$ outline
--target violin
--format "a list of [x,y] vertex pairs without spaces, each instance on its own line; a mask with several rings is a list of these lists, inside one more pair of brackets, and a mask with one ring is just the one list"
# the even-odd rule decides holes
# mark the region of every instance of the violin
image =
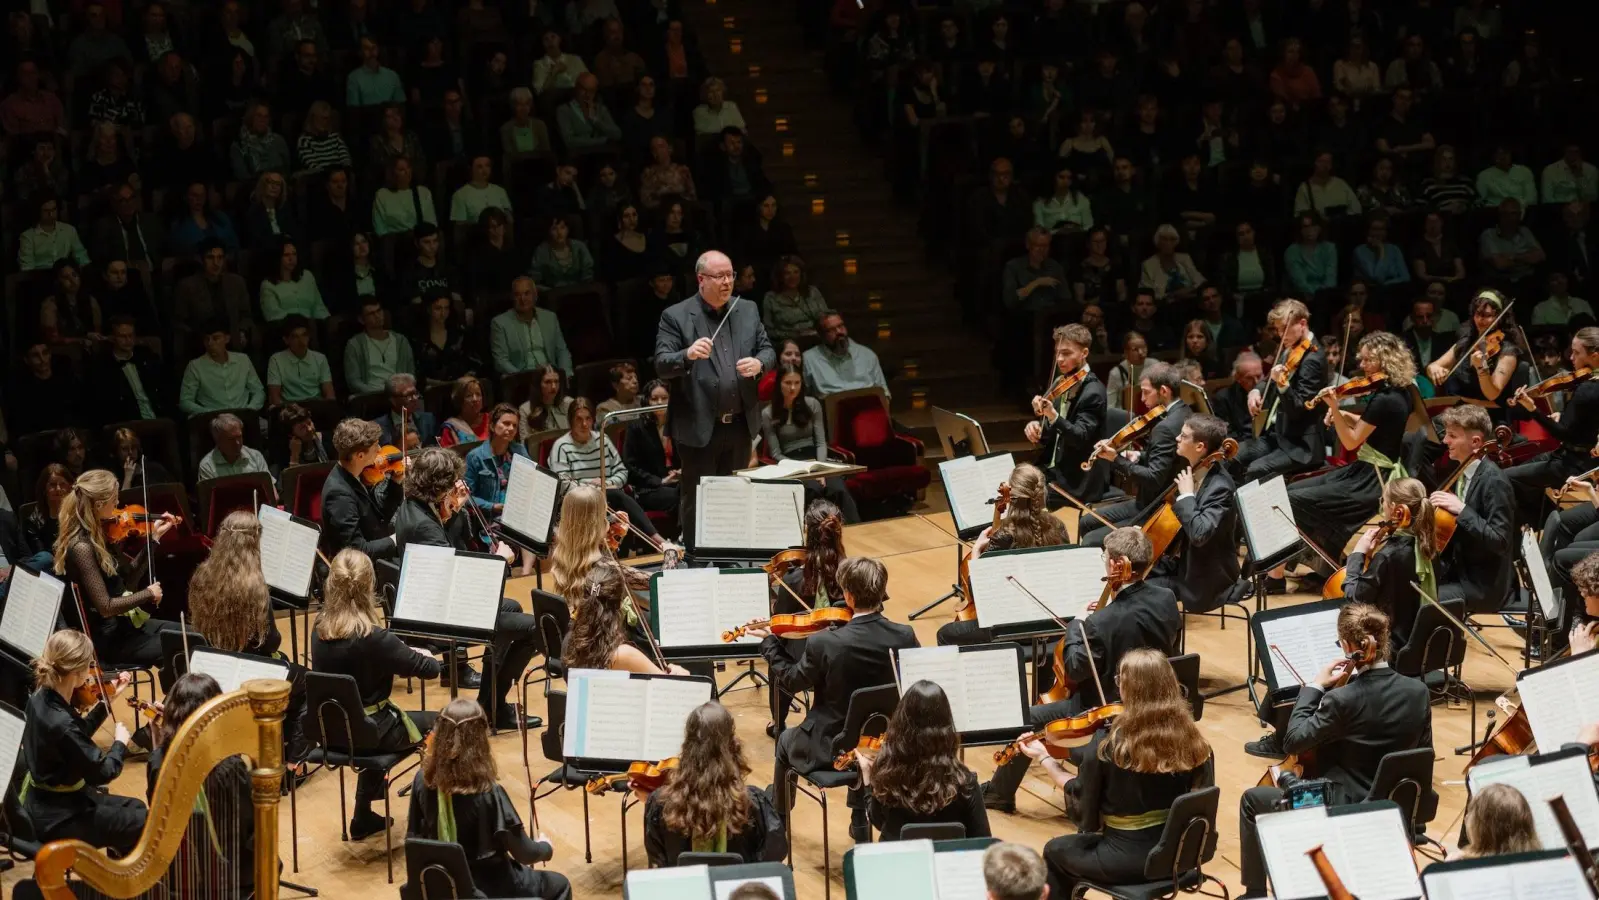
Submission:
[[[971,586],[969,569],[975,550],[968,550],[961,558],[958,569],[958,579],[961,597],[955,613],[955,621],[977,621],[977,614]],[[1007,481],[999,486],[997,495],[994,501],[994,510],[991,528],[999,528],[1011,499],[1011,488]]]
[[596,776],[588,782],[585,789],[588,793],[596,795],[625,787],[632,790],[650,793],[662,786],[672,770],[678,768],[680,760],[676,757],[670,757],[657,763],[633,762],[625,773]]
[[628,530],[628,524],[613,514],[608,514],[608,518],[605,541],[610,551],[613,556],[618,553],[621,543],[626,537]]
[[[1291,774],[1299,778],[1305,777],[1305,771],[1314,771],[1316,767],[1314,750],[1307,750],[1297,754],[1289,754],[1279,765],[1269,766],[1258,783],[1258,787],[1278,786],[1283,774]],[[1346,654],[1344,658],[1346,662],[1326,690],[1332,690],[1346,685],[1360,667],[1372,665],[1376,658],[1376,644],[1369,639],[1361,649]]]
[[779,552],[772,557],[770,561],[759,567],[766,572],[773,587],[783,580],[788,571],[794,568],[803,566],[807,558],[807,550],[803,548],[791,548]]
[[787,639],[803,639],[850,621],[852,614],[849,608],[836,606],[812,610],[803,613],[775,615],[765,620],[757,620],[722,633],[722,641],[730,643],[741,638],[752,628],[765,628],[774,636]]
[[369,487],[375,487],[391,475],[398,479],[402,479],[405,471],[405,452],[392,445],[386,445],[381,448],[379,458],[361,472],[362,481]]
[[1167,407],[1162,404],[1131,420],[1097,448],[1096,453],[1083,462],[1080,467],[1084,471],[1088,471],[1097,459],[1097,453],[1106,449],[1119,453],[1126,449],[1131,443],[1145,435],[1166,413]]
[[1494,330],[1483,337],[1481,349],[1485,359],[1491,359],[1499,355],[1503,348],[1505,337],[1503,330]]
[[[1525,755],[1535,752],[1536,744],[1525,707],[1517,706],[1499,729],[1493,730],[1494,709],[1488,711],[1490,733],[1474,753],[1465,768],[1468,770],[1485,760],[1502,755]],[[1501,702],[1508,702],[1504,697]]]
[[1090,371],[1087,365],[1081,367],[1076,371],[1068,375],[1058,377],[1043,397],[1046,402],[1053,404],[1063,397],[1083,381]]
[[1281,370],[1273,380],[1280,390],[1287,390],[1293,376],[1306,355],[1318,349],[1307,334],[1291,349],[1286,359],[1280,364]]
[[[148,512],[146,507],[136,504],[130,504],[118,508],[114,516],[102,522],[107,536],[112,543],[119,543],[130,538],[149,536],[152,522],[162,521],[166,514]],[[174,524],[183,522],[181,517],[173,516]]]
[[127,702],[132,709],[150,722],[157,722],[161,720],[163,710],[153,703],[137,698],[129,698]]
[[833,765],[836,771],[847,771],[855,766],[858,754],[874,754],[880,751],[883,745],[884,735],[874,736],[862,735],[856,747],[841,753],[836,757]]
[[1534,384],[1521,387],[1515,393],[1509,402],[1513,405],[1524,399],[1538,399],[1560,392],[1572,389],[1594,378],[1594,370],[1589,367],[1583,367],[1573,372],[1557,374]]
[[85,714],[102,701],[108,702],[116,696],[118,688],[114,687],[114,682],[107,682],[98,663],[94,663],[89,666],[90,680],[72,690],[71,705],[82,714]]
[[1086,743],[1100,730],[1109,726],[1114,719],[1124,711],[1121,703],[1109,703],[1086,711],[1080,715],[1066,717],[1049,722],[1041,729],[1023,735],[994,754],[996,764],[1003,765],[1013,761],[1024,745],[1043,740],[1050,756],[1056,759],[1066,759],[1070,748]]
[[1311,409],[1330,398],[1338,400],[1350,399],[1369,395],[1387,385],[1387,374],[1379,372],[1375,374],[1357,377],[1343,384],[1324,388],[1304,404],[1304,409]]

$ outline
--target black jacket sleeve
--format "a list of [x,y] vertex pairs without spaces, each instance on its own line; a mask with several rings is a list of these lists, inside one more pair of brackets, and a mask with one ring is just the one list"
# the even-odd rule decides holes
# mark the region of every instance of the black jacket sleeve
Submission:
[[1071,411],[1071,416],[1059,416],[1046,427],[1046,432],[1054,436],[1060,443],[1061,448],[1080,459],[1086,456],[1103,431],[1106,412],[1107,402],[1103,385],[1096,380],[1084,382],[1082,395]]
[[332,534],[338,546],[342,548],[354,548],[371,557],[380,558],[394,555],[398,549],[392,536],[373,540],[366,540],[360,526],[360,512],[356,498],[343,491],[331,491],[325,498],[323,513],[323,523]]
[[1181,525],[1191,547],[1203,547],[1219,537],[1225,541],[1233,541],[1232,528],[1223,536],[1221,525],[1227,518],[1231,501],[1231,494],[1206,497],[1207,502],[1201,506],[1198,497],[1207,493],[1202,485],[1198,494],[1177,499],[1172,508]]
[[1306,686],[1301,688],[1295,705],[1291,712],[1288,725],[1283,735],[1283,748],[1286,753],[1297,754],[1312,749],[1343,734],[1350,717],[1338,690],[1323,692],[1318,687]]
[[1481,510],[1467,505],[1456,518],[1457,538],[1466,537],[1470,553],[1474,556],[1481,555],[1509,559],[1513,548],[1515,531],[1512,515],[1514,504],[1514,492],[1507,478],[1484,478]]
[[813,639],[806,639],[805,650],[797,662],[791,661],[783,651],[781,644],[783,639],[769,634],[761,643],[761,654],[768,661],[771,680],[788,693],[795,694],[811,689],[818,683],[817,676],[825,667],[825,661],[821,659],[820,644]]
[[378,641],[368,646],[367,651],[376,653],[395,677],[405,678],[414,676],[426,680],[438,677],[443,667],[437,658],[417,653],[396,635],[391,632],[384,631]]
[[1152,434],[1138,462],[1131,462],[1124,457],[1118,456],[1111,462],[1114,469],[1125,474],[1135,483],[1139,495],[1158,492],[1169,486],[1177,458],[1175,440],[1180,427],[1174,430],[1164,420]]

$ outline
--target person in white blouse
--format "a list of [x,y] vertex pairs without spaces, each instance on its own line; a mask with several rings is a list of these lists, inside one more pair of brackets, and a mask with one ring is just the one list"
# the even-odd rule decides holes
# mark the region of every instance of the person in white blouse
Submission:
[[693,122],[696,136],[719,135],[725,127],[733,126],[742,130],[746,129],[746,123],[736,103],[725,99],[726,88],[722,79],[711,77],[706,79],[701,88],[702,103],[693,110]]
[[1055,234],[1090,230],[1094,224],[1090,202],[1087,196],[1075,188],[1073,174],[1069,167],[1059,166],[1055,172],[1053,193],[1048,197],[1035,199],[1033,206],[1034,225]]

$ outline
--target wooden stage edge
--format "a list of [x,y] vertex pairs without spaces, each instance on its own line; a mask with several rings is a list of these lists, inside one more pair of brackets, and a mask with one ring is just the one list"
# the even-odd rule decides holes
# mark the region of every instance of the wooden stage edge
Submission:
[[[386,885],[382,836],[351,843],[340,841],[338,775],[316,773],[298,792],[298,873],[290,868],[291,833],[288,803],[283,803],[280,829],[283,878],[319,889],[323,897],[347,899],[370,889],[391,897],[404,877],[403,840],[408,799],[393,796],[396,886]],[[552,868],[571,878],[576,898],[620,898],[624,820],[629,867],[646,866],[639,808],[620,817],[621,794],[591,798],[588,815],[594,863],[584,862],[584,807],[581,791],[561,791],[539,801],[539,824],[556,845]],[[897,621],[949,590],[955,568],[954,539],[934,525],[951,528],[949,513],[919,508],[926,520],[913,515],[850,526],[844,534],[848,552],[882,558],[889,572],[889,616]],[[1243,744],[1262,735],[1246,692],[1238,691],[1208,701],[1200,725],[1215,750],[1217,779],[1222,791],[1218,822],[1221,844],[1208,870],[1226,882],[1235,897],[1240,893],[1237,801],[1242,791],[1258,782],[1267,762],[1244,754]],[[842,897],[841,856],[851,845],[842,791],[829,802],[830,859],[823,861],[818,804],[801,797],[794,813],[795,884],[802,898],[821,898],[824,878],[832,879],[835,896]],[[1438,814],[1427,833],[1452,848],[1464,807],[1463,758],[1452,749],[1470,743],[1471,720],[1467,709],[1438,702],[1432,708],[1436,761],[1433,784],[1442,796]],[[1248,668],[1245,625],[1237,620],[1222,624],[1214,617],[1189,616],[1187,650],[1201,654],[1202,689],[1208,692],[1244,681]],[[1016,814],[990,814],[993,834],[1040,849],[1050,838],[1073,831],[1063,815],[1061,796],[1035,767],[1021,790]],[[773,741],[765,735],[768,714],[765,690],[748,689],[749,679],[723,699],[735,717],[755,786],[771,782]],[[1467,653],[1465,680],[1476,690],[1479,732],[1494,698],[1512,686],[1512,675],[1474,646]],[[500,779],[527,821],[528,786],[515,732],[493,738]],[[955,604],[949,601],[912,624],[923,645],[933,645],[938,627],[952,618]],[[144,796],[145,765],[130,762],[112,788],[119,794]],[[993,772],[992,748],[974,748],[965,754],[967,764],[986,780]],[[536,780],[560,764],[543,758],[536,733],[530,743],[530,768]],[[1510,629],[1490,628],[1487,639],[1508,656],[1520,650]],[[0,876],[0,895],[9,896],[18,879],[32,873],[29,863]],[[534,581],[531,577],[511,580],[508,594],[527,606]],[[396,683],[394,699],[404,708],[420,708],[421,693]],[[1319,597],[1300,594],[1270,597],[1272,609],[1312,601]],[[427,687],[428,708],[437,709],[448,694],[436,682]],[[545,713],[541,691],[533,689],[529,712]],[[724,685],[743,669],[731,664],[718,678]],[[109,724],[97,735],[103,746],[111,740]],[[132,724],[126,706],[117,703],[118,717]],[[346,777],[345,784],[353,797],[354,778]]]

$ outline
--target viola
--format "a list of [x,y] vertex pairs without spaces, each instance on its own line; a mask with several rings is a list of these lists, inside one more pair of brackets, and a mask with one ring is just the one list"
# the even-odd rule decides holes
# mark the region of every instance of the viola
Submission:
[[1076,371],[1068,375],[1058,376],[1044,396],[1046,402],[1053,404],[1063,397],[1082,382],[1090,371],[1087,365],[1081,367]]
[[[119,543],[130,538],[146,536],[150,534],[150,523],[163,520],[165,514],[148,512],[146,507],[136,504],[130,504],[118,508],[113,517],[104,521],[104,529],[109,540],[113,543]],[[181,517],[174,516],[175,523],[182,523]]]
[[1065,640],[1064,636],[1056,641],[1051,658],[1051,671],[1054,678],[1054,684],[1040,695],[1040,703],[1051,703],[1060,702],[1069,698],[1075,689],[1075,685],[1069,677],[1064,660]]
[[[977,621],[977,614],[970,581],[969,567],[975,550],[968,550],[961,558],[958,568],[958,580],[961,596],[955,614],[955,621]],[[991,528],[999,528],[1011,499],[1011,489],[1008,482],[1000,484],[994,504],[994,510]]]
[[1316,351],[1317,348],[1308,335],[1300,340],[1289,352],[1287,357],[1281,364],[1281,370],[1273,380],[1281,391],[1288,389],[1293,376],[1307,354]]
[[1086,743],[1100,730],[1109,726],[1114,719],[1124,711],[1121,703],[1109,703],[1086,711],[1080,715],[1066,717],[1049,722],[1041,729],[1023,735],[997,752],[994,757],[996,764],[1003,765],[1013,760],[1024,745],[1043,740],[1050,756],[1057,759],[1065,759],[1071,747]]
[[[1158,405],[1142,415],[1135,417],[1102,444],[1100,449],[1109,449],[1117,453],[1122,452],[1134,441],[1142,437],[1157,424],[1167,411],[1166,405]],[[1084,471],[1089,471],[1098,456],[1091,456],[1079,466]]]
[[1330,398],[1338,400],[1349,399],[1366,396],[1387,385],[1387,375],[1380,372],[1375,374],[1354,378],[1344,384],[1323,388],[1315,397],[1305,402],[1304,409],[1311,409]]
[[405,452],[392,445],[386,445],[381,448],[379,458],[361,472],[362,481],[371,488],[376,486],[391,476],[402,480],[405,470]]
[[1574,388],[1594,378],[1593,368],[1583,367],[1573,372],[1557,374],[1534,384],[1521,387],[1515,393],[1509,403],[1514,404],[1523,399],[1537,399]]
[[802,639],[850,621],[852,614],[848,608],[835,606],[812,610],[803,613],[775,615],[765,620],[758,620],[722,633],[722,642],[733,642],[744,636],[752,628],[765,628],[774,636],[789,639]]
[[625,773],[596,776],[587,783],[586,791],[591,794],[601,794],[609,790],[625,788],[646,793],[650,793],[662,786],[672,770],[678,768],[680,760],[676,757],[671,757],[656,763],[642,762],[633,762]]
[[856,766],[857,754],[874,754],[880,751],[883,745],[884,736],[874,736],[862,735],[856,747],[841,753],[836,757],[833,765],[836,771],[846,771]]
[[773,556],[769,562],[763,564],[760,568],[767,573],[771,585],[775,587],[777,583],[782,581],[788,571],[794,568],[803,566],[806,561],[808,553],[805,548],[791,548],[779,552]]
[[[1364,562],[1369,565],[1371,559],[1375,557],[1386,541],[1397,529],[1407,527],[1410,523],[1407,509],[1399,508],[1394,519],[1381,519],[1376,526],[1376,533]],[[1323,599],[1331,599],[1345,596],[1345,586],[1347,575],[1347,566],[1336,569],[1323,584]],[[1358,532],[1354,540],[1359,541]]]

